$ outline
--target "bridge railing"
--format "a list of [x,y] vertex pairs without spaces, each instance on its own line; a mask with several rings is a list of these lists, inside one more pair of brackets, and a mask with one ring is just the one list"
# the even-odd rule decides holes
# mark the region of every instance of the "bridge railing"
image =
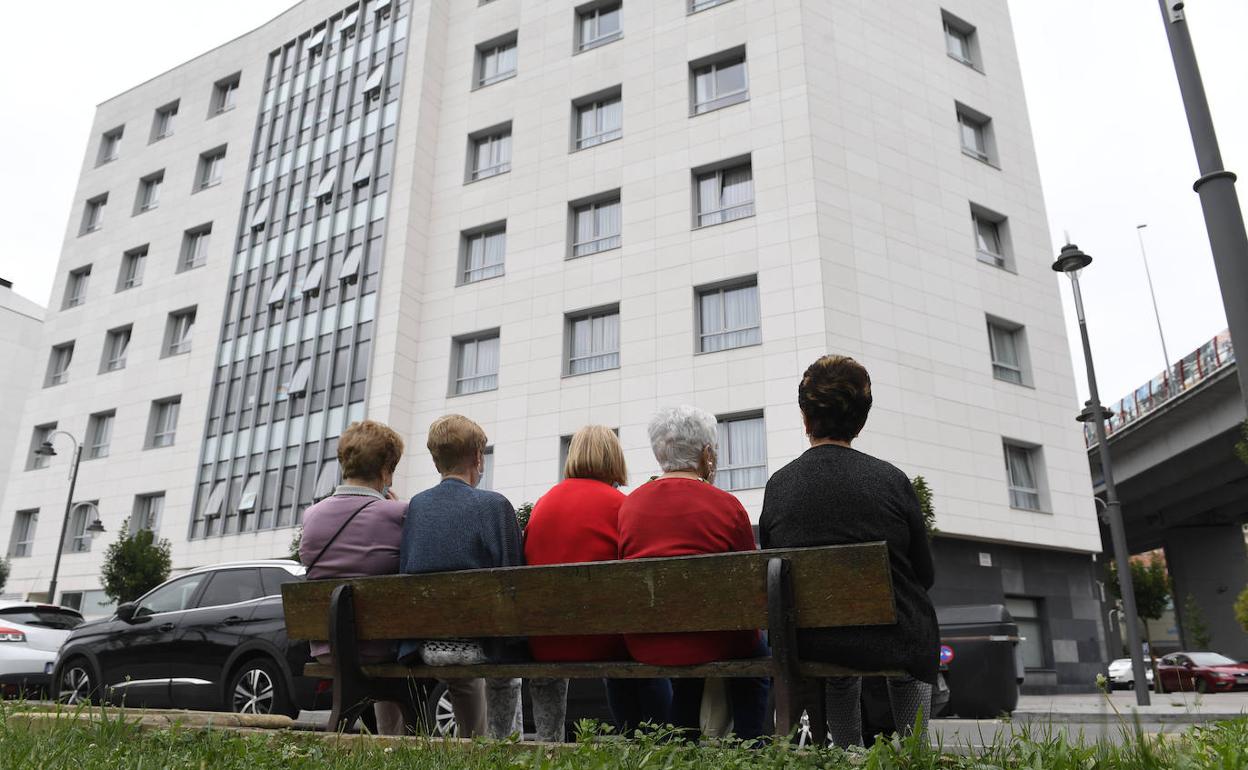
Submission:
[[[1223,331],[1206,343],[1173,364],[1170,371],[1160,373],[1138,388],[1134,392],[1108,407],[1112,414],[1106,424],[1107,436],[1137,421],[1236,361],[1229,331]],[[1090,448],[1096,444],[1094,425],[1084,424],[1085,445]]]

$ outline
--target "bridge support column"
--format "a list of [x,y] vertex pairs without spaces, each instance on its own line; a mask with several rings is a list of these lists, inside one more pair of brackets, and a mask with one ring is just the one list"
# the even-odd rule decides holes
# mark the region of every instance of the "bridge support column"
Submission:
[[1176,617],[1185,649],[1196,650],[1198,645],[1188,630],[1183,611],[1188,595],[1193,597],[1211,634],[1211,650],[1239,660],[1248,659],[1248,634],[1238,625],[1233,612],[1233,604],[1238,594],[1248,583],[1248,557],[1242,525],[1234,524],[1170,529],[1164,535],[1165,556],[1173,587]]

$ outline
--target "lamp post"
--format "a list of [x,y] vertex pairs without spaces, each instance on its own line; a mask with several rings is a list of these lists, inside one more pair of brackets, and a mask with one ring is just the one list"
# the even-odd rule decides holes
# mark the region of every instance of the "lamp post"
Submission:
[[1066,243],[1051,268],[1055,271],[1066,274],[1071,280],[1089,386],[1090,398],[1077,418],[1081,422],[1093,421],[1095,430],[1105,487],[1105,501],[1123,606],[1137,702],[1140,706],[1149,705],[1150,700],[1144,666],[1132,577],[1121,509],[1113,477],[1104,421],[1109,414],[1100,402],[1079,282],[1079,272],[1092,262],[1092,258],[1081,251],[1074,244]]
[[[58,455],[51,442],[58,435],[64,435],[74,443],[73,461],[70,474],[70,482],[60,536],[58,541],[54,565],[48,592],[48,603],[55,603],[59,569],[64,547],[68,525],[73,506],[74,493],[81,455],[82,447],[73,435],[60,430],[52,432],[35,453],[38,455],[50,457]],[[85,530],[93,535],[103,532],[104,528],[99,518],[97,509],[96,517]]]
[[1173,384],[1171,376],[1171,363],[1166,346],[1163,329],[1156,300],[1155,293],[1141,231],[1149,225],[1141,224],[1136,226],[1139,245],[1153,307],[1165,364],[1163,368],[1165,386],[1167,390],[1166,397],[1173,395]]

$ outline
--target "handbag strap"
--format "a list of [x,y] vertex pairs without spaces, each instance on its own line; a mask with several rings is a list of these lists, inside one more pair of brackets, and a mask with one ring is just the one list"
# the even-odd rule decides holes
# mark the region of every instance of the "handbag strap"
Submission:
[[356,516],[375,501],[375,499],[370,499],[358,508],[343,522],[335,533],[326,543],[311,562],[306,565],[305,571],[309,573],[319,561],[328,549]]

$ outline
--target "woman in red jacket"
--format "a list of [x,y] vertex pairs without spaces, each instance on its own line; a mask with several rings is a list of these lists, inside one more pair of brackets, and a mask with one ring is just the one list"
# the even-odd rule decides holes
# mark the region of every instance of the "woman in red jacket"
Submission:
[[[540,498],[534,506],[525,532],[524,551],[527,565],[559,564],[613,560],[617,558],[619,544],[617,518],[621,503],[627,498],[615,486],[627,484],[627,472],[622,448],[615,432],[603,426],[591,425],[578,430],[570,441],[563,480]],[[554,662],[627,660],[628,653],[620,636],[530,637],[529,645],[533,660]],[[562,741],[564,737],[567,679],[535,679],[529,681],[539,741]]]
[[[752,550],[756,547],[748,515],[735,496],[713,485],[717,456],[717,425],[715,417],[696,407],[684,406],[661,410],[649,424],[649,438],[663,474],[632,492],[619,511],[620,559],[693,555]],[[690,665],[725,659],[753,657],[767,653],[758,631],[635,634],[624,637],[630,656],[639,662],[657,665]],[[736,736],[745,740],[762,736],[769,684],[768,679],[738,678],[727,680]],[[669,722],[696,735],[700,720],[703,679],[673,679],[670,711],[665,720],[660,704],[651,704],[648,721]]]

